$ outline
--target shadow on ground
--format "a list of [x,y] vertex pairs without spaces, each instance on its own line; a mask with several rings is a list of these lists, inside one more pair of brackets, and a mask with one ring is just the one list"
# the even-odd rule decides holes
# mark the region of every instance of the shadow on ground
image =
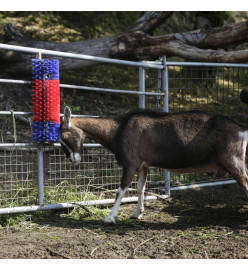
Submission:
[[231,185],[224,187],[215,187],[193,190],[179,191],[172,194],[172,198],[168,200],[152,201],[146,202],[145,212],[141,220],[134,220],[128,218],[135,208],[135,204],[130,204],[122,205],[120,211],[122,217],[117,220],[116,224],[112,225],[105,225],[103,222],[103,217],[90,216],[84,219],[74,219],[68,215],[61,216],[61,211],[53,211],[35,218],[35,222],[41,225],[46,225],[57,226],[65,228],[77,229],[86,228],[92,230],[99,228],[110,234],[124,234],[130,231],[149,230],[179,229],[183,231],[196,227],[223,226],[232,229],[242,229],[247,228],[248,214],[248,200],[244,192],[236,185]]

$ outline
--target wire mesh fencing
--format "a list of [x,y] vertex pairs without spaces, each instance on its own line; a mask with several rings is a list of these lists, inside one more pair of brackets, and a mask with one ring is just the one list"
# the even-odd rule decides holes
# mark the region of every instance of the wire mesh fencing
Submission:
[[240,102],[239,95],[243,87],[247,86],[248,80],[247,75],[247,69],[243,68],[223,67],[199,67],[177,66],[171,66],[169,69],[170,104],[170,111],[180,111],[194,109],[202,110],[214,113],[222,113],[241,123],[245,121],[243,107]]
[[59,148],[54,148],[52,152],[49,153],[46,167],[48,168],[45,183],[45,203],[49,204],[57,202],[79,201],[83,201],[100,199],[113,198],[113,194],[118,187],[120,176],[121,178],[121,169],[116,162],[113,154],[106,149],[101,147],[85,147],[82,154],[82,160],[78,165],[74,166],[66,160],[64,155]]
[[0,208],[7,207],[13,207],[22,205],[25,206],[35,204],[37,204],[37,196],[38,192],[37,183],[37,162],[36,151],[33,151],[33,149],[29,149],[15,148],[12,147],[8,148],[0,149]]

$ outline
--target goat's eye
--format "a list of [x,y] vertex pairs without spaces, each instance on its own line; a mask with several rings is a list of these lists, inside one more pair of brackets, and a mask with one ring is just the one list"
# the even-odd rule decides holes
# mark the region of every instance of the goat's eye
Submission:
[[63,135],[62,133],[62,139],[63,141],[67,141],[68,137],[68,134],[64,133]]

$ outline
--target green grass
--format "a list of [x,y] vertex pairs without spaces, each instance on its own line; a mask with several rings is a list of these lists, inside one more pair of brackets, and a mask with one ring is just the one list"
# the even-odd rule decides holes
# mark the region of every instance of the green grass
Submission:
[[[61,210],[61,217],[64,217],[75,220],[85,219],[94,217],[95,218],[103,218],[109,214],[110,210],[109,208],[101,208],[97,206],[89,206],[83,207],[76,204],[76,202],[83,201],[98,200],[103,198],[103,196],[100,196],[88,191],[87,187],[83,192],[78,192],[77,186],[70,187],[68,181],[64,181],[55,187],[51,188],[45,188],[44,191],[45,204],[66,203],[75,203],[75,207],[71,210]],[[37,205],[38,203],[37,197],[38,193],[38,188],[35,186],[30,186],[26,189],[19,185],[15,185],[14,190],[8,191],[0,192],[0,196],[1,208],[8,207],[26,206],[33,205]],[[12,214],[0,215],[0,229],[4,229],[25,230],[37,230],[38,226],[32,222],[32,216],[45,216],[50,214],[52,210],[50,211],[45,211],[35,212],[31,214]]]

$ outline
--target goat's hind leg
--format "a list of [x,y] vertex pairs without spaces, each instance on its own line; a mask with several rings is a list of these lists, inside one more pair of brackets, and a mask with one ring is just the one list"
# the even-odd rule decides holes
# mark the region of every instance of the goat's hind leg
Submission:
[[243,160],[237,158],[230,161],[233,161],[226,165],[226,171],[230,173],[232,175],[239,185],[245,192],[248,197],[248,180],[247,169],[245,164]]
[[238,175],[239,176],[235,176],[233,175],[235,179],[237,182],[245,192],[248,198],[248,178],[246,170],[246,168],[243,173]]
[[118,189],[117,191],[115,203],[111,210],[110,214],[104,219],[104,222],[107,224],[114,224],[115,222],[116,216],[117,218],[119,208],[121,203],[121,201],[125,194],[128,188],[128,187],[132,181],[133,178],[136,171],[136,169],[130,168],[123,170],[123,176],[121,184]]
[[146,167],[141,167],[138,172],[139,177],[137,185],[138,197],[138,202],[137,207],[133,214],[132,214],[131,218],[138,219],[139,219],[142,217],[142,213],[144,210],[144,196],[145,186],[148,170],[148,168]]

